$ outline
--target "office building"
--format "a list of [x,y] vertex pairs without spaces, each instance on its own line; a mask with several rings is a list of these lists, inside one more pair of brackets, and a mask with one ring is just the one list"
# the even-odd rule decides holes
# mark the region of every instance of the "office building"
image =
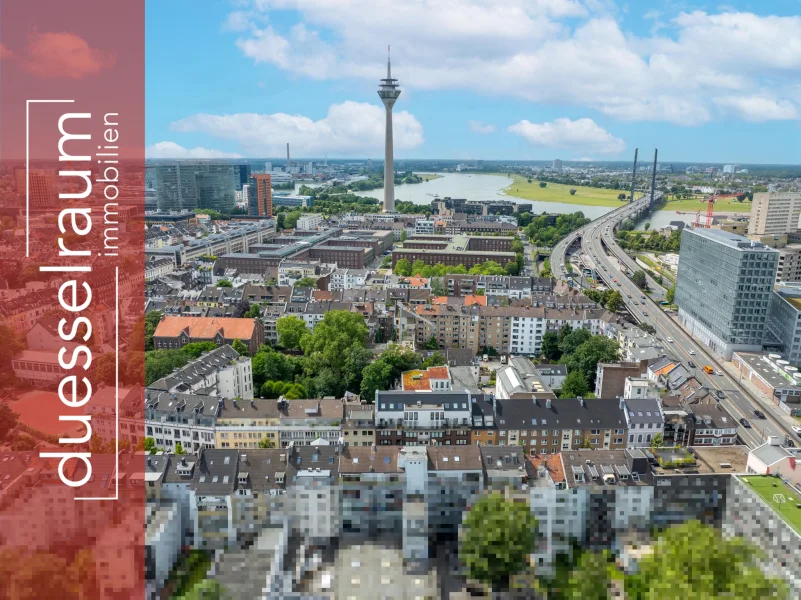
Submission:
[[155,174],[155,182],[157,197],[157,206],[159,211],[168,212],[173,211],[192,210],[198,207],[198,196],[197,183],[194,174],[194,167],[190,164],[174,163],[172,164],[160,164],[153,167]]
[[32,169],[28,171],[24,168],[15,168],[14,172],[17,193],[26,195],[26,172],[27,174],[27,189],[30,208],[42,208],[56,205],[58,201],[56,187],[56,175],[54,170],[46,169]]
[[252,168],[249,164],[242,164],[234,166],[237,181],[236,182],[236,190],[242,190],[244,186],[248,184],[250,180]]
[[777,286],[770,299],[767,323],[768,332],[777,340],[781,341],[786,359],[793,365],[801,365],[801,287]]
[[325,219],[322,215],[315,213],[306,214],[298,218],[297,223],[297,229],[301,231],[315,231],[322,225]]
[[411,263],[421,259],[426,265],[434,265],[439,263],[449,266],[463,265],[468,269],[477,264],[481,264],[487,261],[494,261],[503,266],[517,261],[516,254],[511,251],[512,237],[500,236],[472,236],[458,235],[450,236],[428,235],[406,239],[401,248],[394,249],[392,253],[392,261],[393,269],[398,260],[405,258]]
[[385,132],[384,189],[384,199],[383,208],[384,212],[393,212],[395,200],[394,193],[394,169],[392,109],[401,92],[398,86],[398,80],[391,77],[391,70],[390,61],[388,56],[386,79],[382,79],[379,87],[378,94],[384,104],[386,117]]
[[197,181],[198,199],[198,207],[226,213],[230,212],[235,207],[237,179],[234,166],[226,164],[203,164],[198,166],[195,175]]
[[554,159],[552,163],[552,170],[556,172],[561,172],[563,168],[563,164],[562,160],[558,159]]
[[679,321],[690,333],[716,353],[728,361],[735,350],[760,351],[764,340],[769,304],[778,263],[778,252],[760,243],[720,230],[693,228],[685,228],[682,233],[680,258],[675,296],[675,301],[679,308]]
[[725,174],[732,174],[737,173],[739,169],[739,165],[733,164],[728,164],[723,166],[723,168],[722,172]]
[[749,231],[750,235],[779,235],[787,233],[793,233],[799,230],[799,218],[801,214],[801,192],[761,192],[754,194],[751,212]]
[[255,216],[272,216],[272,201],[271,174],[267,173],[256,173],[251,175],[251,184],[249,192],[249,214]]

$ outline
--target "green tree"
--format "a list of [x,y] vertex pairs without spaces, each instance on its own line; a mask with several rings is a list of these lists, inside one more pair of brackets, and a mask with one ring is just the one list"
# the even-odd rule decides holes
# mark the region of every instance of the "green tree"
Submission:
[[784,581],[766,576],[758,565],[759,553],[751,543],[741,538],[725,538],[714,527],[703,525],[696,520],[666,529],[656,542],[654,552],[640,561],[637,573],[624,577],[626,597],[632,600],[699,600],[733,598],[740,600],[760,600],[768,598],[788,599],[788,589]]
[[393,270],[393,274],[400,276],[412,276],[412,268],[411,264],[408,259],[402,258],[397,261]]
[[145,351],[154,349],[152,338],[155,330],[163,315],[162,311],[150,311],[145,316]]
[[355,393],[359,393],[364,370],[374,359],[373,353],[369,350],[363,347],[354,344],[349,350],[342,370],[342,380],[345,390]]
[[649,223],[651,222],[646,222],[644,225],[644,230],[647,231],[649,230],[651,224]]
[[654,326],[649,323],[645,322],[642,322],[638,324],[638,326],[641,330],[652,335],[656,333],[656,328],[655,330]]
[[430,367],[437,366],[441,366],[446,364],[446,360],[444,355],[439,352],[435,352],[432,354],[423,361],[422,367],[426,369]]
[[555,361],[559,360],[562,354],[561,350],[559,348],[559,337],[557,333],[552,331],[548,331],[543,335],[541,351],[544,358],[551,361]]
[[189,362],[190,358],[180,350],[174,349],[162,349],[150,351],[146,353],[145,366],[145,384],[149,385],[171,373],[175,369],[183,367]]
[[642,270],[638,270],[632,274],[631,279],[634,284],[641,289],[645,289],[647,285],[646,275]]
[[428,350],[436,350],[439,348],[439,344],[435,335],[433,335],[424,343],[424,348]]
[[448,294],[442,277],[432,277],[430,281],[431,295],[434,296],[447,296]]
[[17,424],[18,420],[18,414],[13,411],[6,403],[0,403],[0,443],[7,441],[11,432],[13,431]]
[[615,569],[610,553],[606,551],[602,552],[588,552],[582,554],[575,568],[570,571],[566,592],[564,596],[565,600],[607,600],[610,596],[611,574]]
[[663,437],[661,433],[658,433],[653,436],[651,443],[651,448],[657,449],[662,447],[663,445]]
[[224,288],[231,288],[233,287],[232,283],[229,280],[223,279],[219,281],[218,281],[216,285],[217,287]]
[[236,352],[242,356],[249,356],[249,351],[248,347],[243,341],[239,339],[235,339],[231,345]]
[[545,188],[547,185],[547,183],[545,182],[539,182],[539,187],[541,188]]
[[[368,330],[363,315],[347,311],[337,310],[327,312],[311,333],[302,337],[301,342],[301,347],[308,361],[306,365],[313,365],[312,371],[316,373],[315,377],[320,376],[320,369],[328,369],[332,372],[324,376],[327,380],[325,388],[336,395],[340,395],[344,390],[344,368],[348,359],[350,349],[354,346],[364,348],[366,342]],[[322,384],[325,379],[321,379],[318,383]]]
[[185,455],[186,453],[181,442],[176,442],[175,447],[175,454],[178,455]]
[[508,590],[510,577],[519,572],[525,567],[529,555],[534,549],[536,542],[537,523],[527,503],[507,500],[497,492],[481,497],[471,508],[464,520],[459,553],[467,568],[470,577],[490,585],[494,591]]
[[197,359],[203,354],[213,350],[217,348],[217,345],[213,342],[194,342],[187,344],[181,348],[181,352],[188,356],[191,359]]
[[579,346],[593,337],[591,333],[587,330],[582,328],[578,328],[568,332],[561,340],[559,343],[559,348],[563,355],[570,355],[574,353]]
[[379,358],[364,369],[360,390],[360,395],[362,399],[368,402],[373,402],[375,398],[375,392],[378,390],[387,390],[392,381],[391,379],[392,373],[392,366],[385,361]]
[[400,240],[401,242],[405,242],[407,239],[407,232],[404,228],[401,232]]
[[285,229],[285,214],[283,213],[279,213],[276,218],[276,229],[279,231]]
[[674,303],[675,295],[675,284],[669,288],[666,294],[666,300],[669,304],[673,304]]
[[295,229],[297,226],[297,222],[299,218],[303,214],[299,211],[292,211],[287,213],[285,219],[285,229]]
[[584,376],[580,371],[571,371],[567,376],[563,382],[560,392],[560,398],[585,398],[590,391],[590,389]]
[[154,454],[157,451],[154,438],[152,437],[144,437],[144,451],[150,454]]
[[570,189],[569,192],[571,196],[575,195],[576,193],[576,189]]
[[295,282],[294,287],[306,287],[317,288],[317,279],[310,277],[303,277]]
[[276,322],[276,329],[278,336],[278,344],[282,347],[288,349],[299,349],[303,337],[309,333],[309,331],[304,320],[299,317],[291,315],[287,315],[279,318]]
[[244,313],[243,317],[248,318],[259,318],[261,315],[261,307],[259,303],[255,303],[250,306],[250,308]]
[[262,449],[267,449],[276,447],[273,441],[265,437],[260,440],[258,444],[258,447]]
[[220,583],[213,579],[204,579],[195,584],[190,591],[180,598],[180,600],[229,600],[231,597]]
[[617,362],[619,358],[618,345],[610,339],[601,335],[592,337],[578,346],[572,354],[563,356],[562,361],[567,367],[568,372],[577,371],[583,374],[588,384],[594,386],[597,364],[601,362]]
[[607,296],[605,302],[605,306],[609,311],[616,312],[620,310],[623,306],[623,300],[622,296],[619,291],[613,289]]

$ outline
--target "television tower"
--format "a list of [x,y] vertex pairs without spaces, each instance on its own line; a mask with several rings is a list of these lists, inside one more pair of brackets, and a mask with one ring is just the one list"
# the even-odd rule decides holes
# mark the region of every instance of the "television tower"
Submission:
[[388,47],[387,77],[380,82],[378,93],[385,107],[386,116],[385,137],[384,185],[384,201],[383,208],[384,212],[394,212],[394,172],[393,139],[392,109],[401,92],[398,86],[397,80],[391,77],[389,46]]

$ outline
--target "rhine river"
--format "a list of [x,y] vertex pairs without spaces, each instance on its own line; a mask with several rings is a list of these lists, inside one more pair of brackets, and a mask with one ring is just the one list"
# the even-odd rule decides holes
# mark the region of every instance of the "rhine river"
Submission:
[[[517,198],[511,195],[507,195],[502,192],[513,183],[512,179],[502,175],[465,174],[460,173],[440,173],[441,177],[430,181],[417,184],[404,184],[395,186],[396,200],[410,201],[416,204],[430,204],[435,196],[443,197],[462,198],[469,200],[504,200],[531,203],[535,214],[540,214],[544,212],[562,214],[582,211],[586,217],[597,218],[611,211],[613,207],[575,205],[567,203],[547,202]],[[657,211],[650,220],[652,228],[660,228],[668,225],[671,220],[691,221],[695,216],[676,215],[675,211]],[[358,195],[383,200],[383,188],[355,193]],[[303,184],[298,184],[295,189],[296,194]],[[641,228],[645,221],[638,224]]]

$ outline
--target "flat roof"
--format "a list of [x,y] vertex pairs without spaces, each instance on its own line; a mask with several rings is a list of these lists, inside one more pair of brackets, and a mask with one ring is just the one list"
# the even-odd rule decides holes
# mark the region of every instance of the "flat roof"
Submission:
[[778,477],[749,475],[738,478],[756,493],[756,494],[784,519],[787,524],[799,535],[801,534],[801,491],[787,485]]
[[786,377],[782,372],[777,370],[765,360],[769,355],[766,353],[758,353],[736,352],[735,354],[756,373],[770,385],[775,389],[784,389],[801,387],[801,377],[796,384]]

